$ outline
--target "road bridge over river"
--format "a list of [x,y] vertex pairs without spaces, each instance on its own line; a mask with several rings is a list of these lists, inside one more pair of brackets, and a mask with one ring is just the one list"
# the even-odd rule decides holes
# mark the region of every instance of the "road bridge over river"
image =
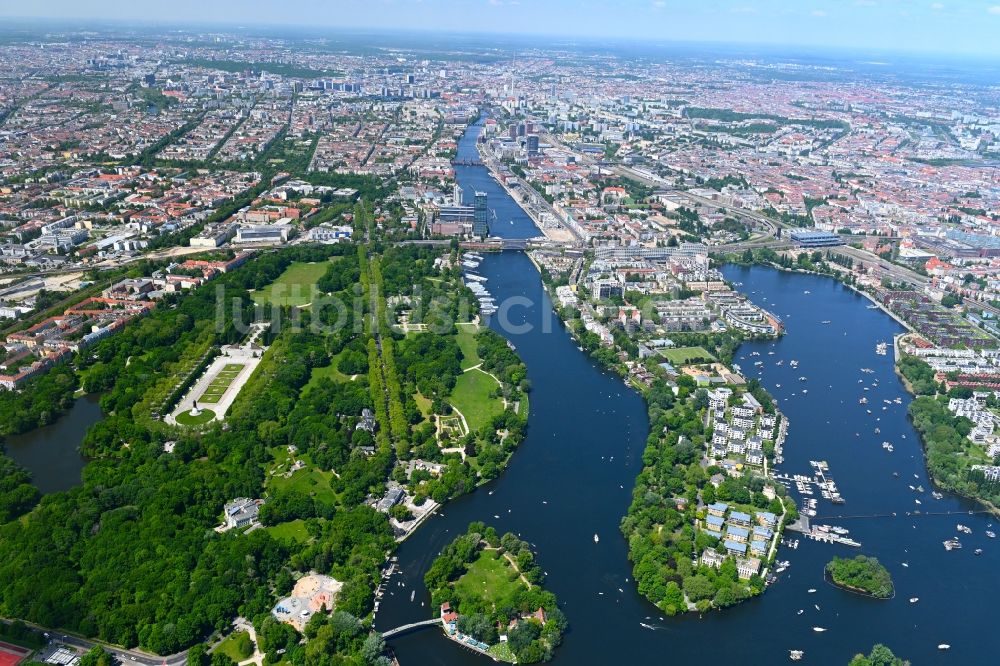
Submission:
[[[555,241],[542,236],[530,239],[493,237],[480,241],[460,241],[459,246],[464,250],[476,251],[527,250],[543,249],[554,250],[570,250],[583,251],[583,246],[575,243]],[[439,247],[449,247],[453,241],[445,239],[429,239],[427,240],[411,240],[401,241],[399,245],[421,245]]]

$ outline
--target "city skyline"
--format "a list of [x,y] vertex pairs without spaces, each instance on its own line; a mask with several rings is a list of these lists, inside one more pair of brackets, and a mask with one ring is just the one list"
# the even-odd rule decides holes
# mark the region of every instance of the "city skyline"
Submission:
[[1000,28],[1000,3],[996,0],[970,0],[950,2],[910,2],[903,0],[857,0],[841,3],[825,0],[810,0],[794,4],[773,0],[713,0],[696,6],[676,0],[627,0],[613,4],[592,0],[382,0],[375,2],[344,0],[331,5],[310,0],[291,0],[277,4],[268,0],[222,0],[209,4],[180,0],[167,6],[139,6],[119,0],[89,0],[83,3],[59,0],[27,6],[8,0],[0,0],[0,17],[23,19],[113,21],[244,26],[302,27],[358,30],[369,29],[496,34],[547,35],[586,40],[624,38],[663,43],[707,42],[932,53],[993,58],[1000,56],[1000,43],[993,37]]
[[664,654],[675,664],[805,662],[812,666],[986,663],[1000,648],[989,613],[940,610],[991,608],[1000,591],[1000,269],[1000,70],[992,5],[813,0],[665,2],[402,0],[177,1],[166,7],[106,0],[23,2],[35,19],[4,18],[22,8],[0,0],[0,666],[344,666],[640,663]]

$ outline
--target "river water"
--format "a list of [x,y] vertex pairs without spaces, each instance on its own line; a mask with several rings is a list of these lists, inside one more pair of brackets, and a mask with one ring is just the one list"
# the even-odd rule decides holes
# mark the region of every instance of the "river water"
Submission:
[[5,444],[6,454],[32,474],[32,483],[43,493],[47,493],[67,490],[80,484],[85,460],[79,451],[84,435],[91,426],[102,418],[99,393],[78,398],[73,406],[54,423],[19,435],[7,436]]
[[[860,550],[800,540],[798,549],[781,548],[779,558],[792,561],[789,570],[761,597],[721,612],[667,619],[635,592],[625,541],[618,531],[640,463],[648,428],[643,399],[585,357],[555,319],[535,269],[521,252],[486,256],[479,270],[498,303],[519,296],[531,304],[511,309],[511,324],[531,323],[531,331],[516,331],[490,323],[515,343],[533,383],[528,434],[504,475],[489,485],[448,505],[397,550],[402,573],[392,579],[375,623],[381,631],[432,616],[422,576],[441,547],[478,519],[530,541],[547,576],[545,586],[556,594],[572,625],[553,664],[721,663],[735,659],[752,665],[787,662],[789,649],[805,650],[804,663],[841,665],[879,641],[916,664],[994,664],[1000,638],[991,631],[991,605],[1000,591],[995,569],[1000,562],[1000,543],[984,536],[993,525],[990,516],[967,514],[976,506],[951,496],[933,500],[917,436],[905,414],[910,399],[894,373],[892,356],[877,356],[874,346],[902,331],[898,324],[859,295],[828,278],[756,268],[727,267],[724,273],[757,303],[781,316],[788,332],[778,341],[744,344],[736,355],[746,374],[760,378],[791,422],[782,473],[811,475],[809,460],[825,460],[847,503],[838,507],[820,498],[816,523],[844,526],[862,545]],[[845,592],[823,582],[823,566],[833,555],[874,554],[891,570],[897,591],[895,599],[879,602]],[[463,650],[434,628],[393,638],[390,642],[403,665],[484,663],[485,658]],[[457,177],[465,191],[484,190],[498,218],[491,232],[504,237],[531,237],[539,232],[482,167],[459,167]],[[972,527],[973,535],[960,535],[964,549],[946,553],[941,541],[956,535],[957,522]],[[475,126],[460,143],[459,157],[474,158]],[[884,440],[894,445],[892,454],[881,448]],[[952,645],[950,652],[938,651],[940,642]],[[923,485],[924,494],[909,489]]]

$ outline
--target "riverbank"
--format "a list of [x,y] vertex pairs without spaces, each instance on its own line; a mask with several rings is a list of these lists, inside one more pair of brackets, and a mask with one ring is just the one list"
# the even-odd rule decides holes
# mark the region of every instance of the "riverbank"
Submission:
[[[841,271],[826,273],[793,267],[788,267],[765,261],[755,261],[751,264],[736,261],[730,263],[740,266],[762,266],[776,270],[782,273],[808,275],[830,278],[839,284],[864,297],[890,318],[906,330],[893,336],[893,370],[908,395],[915,399],[920,397],[910,382],[901,371],[899,365],[903,352],[899,342],[908,335],[919,335],[913,327],[886,307],[865,290],[845,280]],[[1000,507],[988,500],[938,480],[929,463],[929,450],[926,437],[921,430],[917,429],[918,438],[921,445],[921,459],[931,484],[937,489],[952,493],[978,504],[991,514],[1000,517]],[[908,416],[911,422],[913,416]]]
[[[678,467],[659,480],[660,464],[647,465],[633,482],[633,494],[642,491],[645,499],[656,488],[670,489],[673,473],[697,479],[681,501],[674,491],[664,490],[656,505],[662,506],[655,516],[645,516],[637,497],[622,520],[621,531],[629,546],[637,591],[668,615],[728,607],[763,593],[776,557],[788,513],[798,515],[793,501],[784,499],[786,490],[769,473],[769,456],[780,462],[788,421],[774,406],[774,398],[761,389],[764,398],[759,403],[744,386],[725,386],[734,400],[742,396],[741,408],[752,414],[753,431],[774,444],[769,451],[749,454],[745,461],[743,454],[726,451],[722,462],[717,451],[707,450],[718,441],[706,432],[706,424],[735,419],[729,407],[716,408],[715,415],[706,405],[698,407],[697,395],[710,395],[696,385],[692,377],[682,371],[663,391],[654,389],[655,381],[669,379],[659,367],[646,370],[640,359],[621,360],[628,353],[617,344],[600,347],[614,353],[590,355],[605,368],[620,372],[624,363],[626,382],[644,398],[650,418],[663,424],[650,430],[665,433],[647,444],[642,460],[671,460]],[[660,572],[669,571],[677,556],[695,551],[697,563],[707,567],[696,576],[680,565],[674,575],[684,581],[683,587],[672,581],[665,586],[651,581],[645,544],[649,535],[638,526],[651,522],[672,526],[669,532],[656,533],[655,540],[666,556],[653,558]],[[688,466],[684,454],[679,453],[688,443],[710,456],[709,470],[703,469],[700,456]],[[774,500],[770,504],[760,495],[768,511],[749,501],[760,478]],[[549,282],[542,280],[543,288],[566,329],[572,331],[578,320],[568,320],[556,305]],[[730,478],[721,482],[707,479],[714,472],[721,472],[728,462]],[[650,378],[644,386],[633,373],[645,369]],[[762,527],[751,544],[748,536],[751,523]],[[683,530],[693,526],[695,539],[688,544]],[[719,359],[720,336],[714,336],[712,347]],[[683,423],[684,439],[676,436],[677,423]],[[748,539],[741,545],[729,540],[732,535]],[[738,573],[738,580],[729,581],[729,567]],[[761,416],[763,402],[773,411]],[[531,261],[540,275],[544,275],[537,261]],[[746,471],[733,473],[747,461]],[[746,501],[732,502],[746,493]],[[711,505],[707,516],[704,505]]]
[[[578,241],[574,233],[565,227],[558,218],[554,210],[550,214],[553,218],[552,223],[547,224],[533,208],[525,206],[520,192],[516,192],[500,177],[500,173],[496,168],[496,162],[493,157],[485,153],[482,146],[477,143],[477,150],[484,166],[492,178],[532,221],[538,229],[548,240],[560,243],[570,243]],[[531,187],[527,182],[519,178],[526,187]]]
[[[869,416],[857,404],[860,377],[885,399],[904,395],[887,358],[872,353],[876,341],[893,337],[901,328],[849,292],[811,275],[791,275],[761,268],[725,270],[728,282],[744,282],[781,312],[795,312],[791,327],[781,339],[741,344],[737,356],[759,351],[764,364],[753,376],[769,389],[791,423],[801,424],[790,430],[783,468],[788,474],[808,469],[808,460],[827,460],[850,501],[850,514],[887,516],[851,523],[851,534],[891,569],[900,595],[884,604],[867,604],[822,584],[820,573],[833,547],[803,539],[798,548],[780,553],[792,566],[768,593],[727,612],[670,618],[639,594],[619,524],[631,501],[650,427],[648,404],[584,355],[565,327],[546,325],[551,312],[536,271],[522,252],[486,256],[479,272],[489,279],[496,300],[523,296],[532,303],[510,311],[511,325],[532,327],[505,331],[526,363],[532,383],[530,433],[505,474],[484,493],[472,493],[450,503],[397,550],[401,572],[382,602],[377,628],[386,629],[428,618],[427,595],[421,578],[431,558],[472,522],[490,515],[497,529],[516,531],[532,544],[547,575],[546,586],[558,596],[574,624],[552,661],[553,666],[643,661],[651,654],[667,654],[680,663],[731,659],[736,644],[741,658],[752,663],[779,663],[788,659],[788,649],[804,649],[812,665],[841,666],[874,643],[885,642],[921,664],[946,666],[953,658],[975,664],[982,650],[1000,649],[983,618],[937,612],[946,604],[988,605],[998,592],[993,571],[1000,561],[1000,552],[982,535],[990,518],[978,515],[961,518],[976,533],[963,539],[965,550],[946,553],[940,541],[953,533],[955,517],[934,513],[906,516],[917,496],[927,504],[936,500],[907,489],[907,483],[929,485],[917,452],[920,446],[902,408],[890,406]],[[487,662],[431,630],[393,637],[392,647],[404,665],[480,666]],[[502,220],[515,219],[500,235],[529,238],[538,232],[482,167],[457,167],[462,188],[487,191]],[[966,514],[968,504],[948,494],[935,505],[934,512]],[[885,439],[896,443],[896,453],[888,454],[878,444]],[[945,641],[953,646],[945,661],[936,646]],[[809,376],[809,393],[803,396],[798,376]],[[985,547],[982,557],[972,557],[972,545]],[[875,374],[858,373],[860,364],[870,365]],[[919,595],[920,605],[905,601]]]
[[750,263],[739,261],[729,260],[722,262],[739,266],[763,266],[787,273],[817,276],[830,278],[870,301],[878,309],[888,315],[911,333],[915,332],[911,325],[901,318],[863,289],[845,280],[841,272],[836,270],[828,273],[796,267],[789,267],[767,261],[760,261],[756,260]]

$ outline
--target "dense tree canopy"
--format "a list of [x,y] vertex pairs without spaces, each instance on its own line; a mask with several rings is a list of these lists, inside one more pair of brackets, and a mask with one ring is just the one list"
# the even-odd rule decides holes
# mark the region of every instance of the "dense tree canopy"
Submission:
[[895,592],[889,572],[876,558],[859,555],[852,559],[835,557],[827,564],[825,570],[827,574],[837,585],[865,593],[877,598],[884,599],[892,597]]
[[8,456],[4,455],[2,446],[0,446],[0,524],[5,523],[25,513],[35,505],[40,496],[39,492],[31,483],[31,475]]
[[897,657],[893,653],[889,648],[881,644],[875,644],[868,655],[858,654],[849,662],[849,666],[909,666],[910,662]]

